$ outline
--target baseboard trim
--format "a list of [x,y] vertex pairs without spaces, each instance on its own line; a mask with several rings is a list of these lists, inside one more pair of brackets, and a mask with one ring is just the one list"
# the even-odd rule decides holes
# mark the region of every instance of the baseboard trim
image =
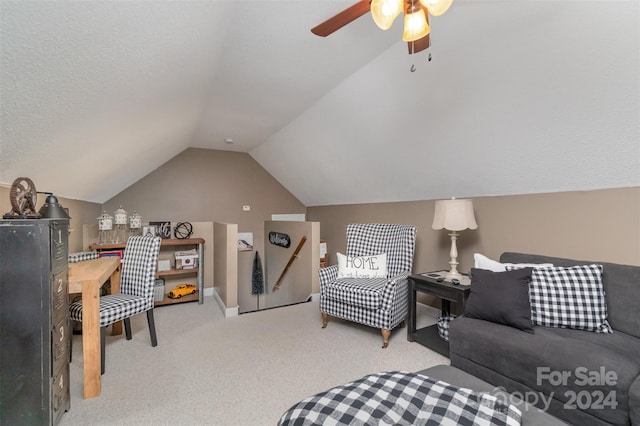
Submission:
[[205,290],[205,297],[207,294],[207,290],[210,290],[211,294],[217,303],[226,318],[235,317],[239,316],[239,307],[231,308],[227,308],[215,289],[216,288],[209,288]]

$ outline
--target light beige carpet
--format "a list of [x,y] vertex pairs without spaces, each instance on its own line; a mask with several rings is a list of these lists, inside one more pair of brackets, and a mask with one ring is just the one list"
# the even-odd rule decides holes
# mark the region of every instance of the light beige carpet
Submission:
[[[127,342],[123,336],[107,336],[106,351],[106,372],[102,379],[102,395],[89,401],[82,398],[82,336],[74,335],[73,358],[71,366],[71,409],[62,418],[63,425],[275,425],[283,412],[296,402],[311,395],[375,372],[394,370],[416,371],[438,364],[449,364],[448,359],[420,345],[406,341],[406,328],[396,328],[392,333],[388,349],[381,349],[382,337],[378,330],[335,319],[331,320],[327,328],[322,330],[318,302],[313,302],[251,313],[225,319],[212,297],[207,297],[204,304],[191,303],[160,307],[154,310],[159,345],[152,349],[145,314],[132,318],[133,339]],[[419,305],[418,327],[434,323],[437,313],[435,309]]]

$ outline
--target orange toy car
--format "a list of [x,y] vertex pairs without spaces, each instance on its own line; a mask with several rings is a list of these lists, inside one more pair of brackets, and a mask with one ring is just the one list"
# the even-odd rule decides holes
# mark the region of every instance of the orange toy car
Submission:
[[185,295],[192,294],[196,294],[197,290],[196,286],[191,284],[180,284],[175,288],[169,292],[169,298],[176,299],[180,298]]

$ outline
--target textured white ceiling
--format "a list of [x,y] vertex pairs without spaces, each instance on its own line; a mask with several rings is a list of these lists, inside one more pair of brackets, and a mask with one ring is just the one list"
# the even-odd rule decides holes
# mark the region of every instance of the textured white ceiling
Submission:
[[[316,205],[577,190],[640,185],[640,1],[577,1],[457,0],[445,15],[432,18],[432,62],[423,54],[409,56],[400,38],[401,23],[384,33],[366,15],[325,39],[310,34],[310,28],[355,2],[323,0],[273,1],[53,1],[0,1],[0,183],[9,184],[18,176],[30,176],[41,191],[55,191],[58,195],[95,202],[106,201],[189,146],[248,152],[307,206]],[[234,145],[225,144],[224,138],[234,138]]]

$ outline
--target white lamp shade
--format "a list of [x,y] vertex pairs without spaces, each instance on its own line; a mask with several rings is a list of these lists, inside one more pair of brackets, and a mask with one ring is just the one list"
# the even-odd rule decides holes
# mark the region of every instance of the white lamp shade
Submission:
[[452,231],[461,231],[467,229],[477,229],[477,224],[475,219],[472,200],[468,199],[451,199],[449,200],[437,200],[435,206],[435,212],[432,227],[435,230],[445,229]]

